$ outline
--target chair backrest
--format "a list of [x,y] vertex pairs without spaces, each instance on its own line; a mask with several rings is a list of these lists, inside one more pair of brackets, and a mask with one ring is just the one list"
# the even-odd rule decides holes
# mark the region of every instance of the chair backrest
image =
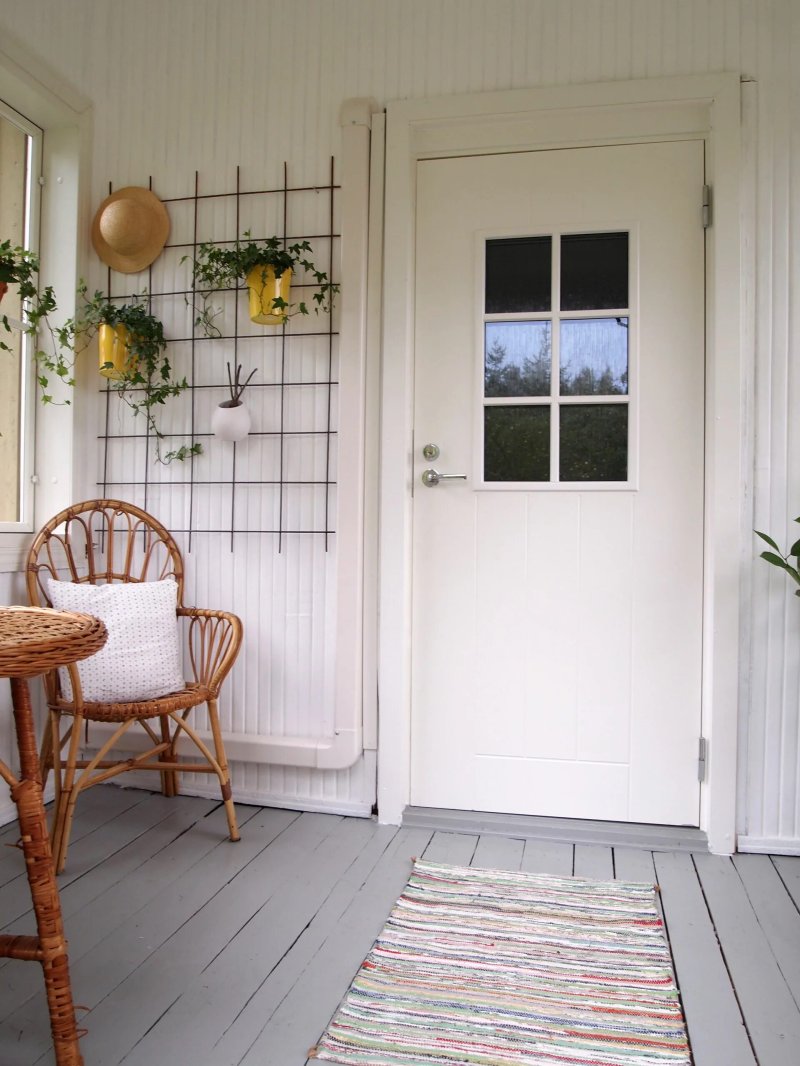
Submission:
[[46,577],[81,583],[139,582],[174,577],[178,585],[178,607],[183,603],[183,564],[181,554],[172,536],[154,517],[138,507],[125,501],[98,499],[75,504],[55,515],[38,533],[29,551],[26,566],[26,578],[30,603],[39,606],[51,606],[47,593]]

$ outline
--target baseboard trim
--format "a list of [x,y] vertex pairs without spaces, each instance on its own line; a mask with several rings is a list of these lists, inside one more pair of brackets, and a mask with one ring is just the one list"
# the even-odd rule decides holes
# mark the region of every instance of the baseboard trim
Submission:
[[738,838],[738,851],[750,853],[768,854],[792,856],[800,856],[800,838],[757,837],[741,835]]
[[[372,815],[372,805],[363,802],[333,799],[327,800],[301,796],[284,796],[252,790],[244,790],[233,784],[233,802],[243,805],[293,810],[301,812],[318,813],[370,819]],[[206,779],[208,783],[194,781],[182,774],[179,781],[180,795],[220,801],[220,791],[216,778],[209,775]],[[158,794],[157,781],[149,771],[129,771],[108,783],[117,787],[138,789]]]
[[643,848],[652,851],[708,851],[707,833],[695,828],[631,823],[623,823],[515,815],[487,812],[461,811],[422,807],[405,807],[402,823],[404,827],[424,828],[442,831],[479,834],[483,833],[501,836],[532,839],[552,843],[587,844]]

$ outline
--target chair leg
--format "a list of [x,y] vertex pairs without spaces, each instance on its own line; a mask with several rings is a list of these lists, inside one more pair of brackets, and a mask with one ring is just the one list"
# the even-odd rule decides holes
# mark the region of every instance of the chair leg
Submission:
[[214,742],[216,758],[220,768],[221,774],[220,778],[221,792],[229,828],[229,834],[231,841],[238,841],[240,838],[230,782],[230,775],[219,721],[217,699],[210,699],[207,704],[210,724]]
[[[162,792],[167,797],[174,797],[179,795],[178,774],[173,770],[161,770]],[[161,715],[161,734],[163,743],[170,743],[170,725],[169,718],[165,715]],[[176,757],[174,741],[168,749],[159,756],[159,761],[166,762],[175,761]]]
[[65,865],[75,806],[81,785],[76,786],[75,778],[81,726],[83,720],[82,715],[76,715],[73,719],[69,736],[66,761],[59,757],[56,763],[55,746],[59,744],[59,732],[53,733],[54,751],[54,767],[60,778],[60,789],[57,784],[58,798],[56,804],[52,835],[52,847],[55,872],[61,874]]
[[49,773],[54,764],[53,747],[53,717],[55,713],[52,709],[48,708],[42,736],[39,760],[40,773],[43,793],[45,792]]

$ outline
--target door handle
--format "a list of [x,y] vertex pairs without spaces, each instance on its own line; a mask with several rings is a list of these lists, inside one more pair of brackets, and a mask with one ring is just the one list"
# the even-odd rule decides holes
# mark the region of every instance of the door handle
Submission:
[[467,479],[467,474],[443,474],[432,468],[425,470],[421,476],[422,483],[427,487],[435,487],[441,481],[446,480]]

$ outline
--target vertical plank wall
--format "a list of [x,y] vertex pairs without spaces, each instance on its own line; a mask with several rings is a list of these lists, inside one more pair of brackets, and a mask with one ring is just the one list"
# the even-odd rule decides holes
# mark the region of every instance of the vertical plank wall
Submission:
[[[742,635],[740,826],[743,847],[800,847],[800,767],[798,763],[798,705],[800,693],[800,606],[783,580],[752,560],[757,550],[750,531],[755,524],[785,542],[790,519],[800,513],[800,439],[796,419],[800,398],[797,309],[790,299],[798,276],[798,194],[800,190],[800,5],[788,0],[296,0],[290,4],[273,0],[74,0],[69,4],[0,0],[0,32],[10,35],[93,102],[92,207],[113,184],[146,184],[150,174],[163,196],[188,192],[196,169],[208,188],[229,189],[233,167],[240,163],[243,186],[278,182],[283,159],[308,183],[325,179],[327,160],[339,150],[338,109],[349,96],[373,96],[381,106],[388,100],[452,93],[732,70],[743,74],[744,338],[750,385],[742,399],[749,458],[742,475],[741,525],[744,602]],[[330,631],[333,561],[297,551],[276,562],[270,547],[245,562],[211,540],[204,548],[203,599],[236,606],[257,638],[247,648],[236,712],[229,703],[227,728],[284,733],[324,733],[331,716],[329,680],[336,635]],[[372,758],[347,771],[313,772],[256,766],[237,766],[235,783],[249,795],[345,808],[372,802]],[[274,690],[274,676],[296,677],[296,699]],[[270,639],[291,623],[299,637],[276,651]],[[322,676],[323,687],[303,696],[300,678]],[[105,280],[95,259],[86,254],[90,282]],[[253,565],[259,567],[258,596],[250,583]],[[97,424],[89,424],[86,437],[93,449]],[[92,495],[93,476],[80,489]]]

